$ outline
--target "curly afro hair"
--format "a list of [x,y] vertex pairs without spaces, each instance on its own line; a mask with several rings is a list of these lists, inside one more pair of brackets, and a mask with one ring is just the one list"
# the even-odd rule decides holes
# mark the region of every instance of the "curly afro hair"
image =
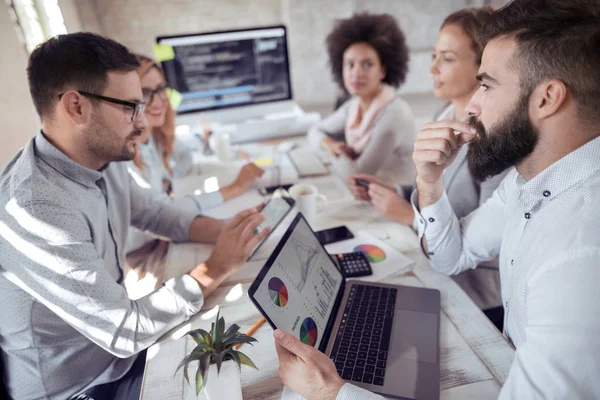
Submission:
[[398,88],[405,80],[408,70],[409,52],[404,35],[394,17],[388,14],[377,14],[359,13],[347,19],[337,20],[333,29],[327,37],[326,42],[333,79],[344,89],[343,74],[343,55],[347,48],[356,43],[367,43],[375,49],[386,72],[383,82]]

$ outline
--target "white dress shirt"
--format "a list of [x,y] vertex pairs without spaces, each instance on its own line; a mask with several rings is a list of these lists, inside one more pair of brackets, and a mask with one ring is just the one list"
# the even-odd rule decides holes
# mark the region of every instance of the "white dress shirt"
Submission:
[[[445,193],[438,202],[421,210],[419,222],[419,237],[427,237],[430,258],[434,269],[447,274],[455,274],[499,255],[503,303],[505,310],[505,333],[516,348],[515,358],[499,399],[596,399],[600,398],[600,294],[598,287],[600,280],[600,138],[596,138],[559,160],[527,182],[513,169],[488,201],[478,209],[460,221],[456,218]],[[346,383],[338,396],[338,400],[361,399],[378,399]],[[413,206],[418,203],[416,192],[413,196]]]

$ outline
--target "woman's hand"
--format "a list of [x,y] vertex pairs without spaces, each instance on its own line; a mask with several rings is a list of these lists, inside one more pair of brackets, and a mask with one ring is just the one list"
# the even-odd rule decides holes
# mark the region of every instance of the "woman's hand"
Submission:
[[321,143],[323,148],[330,154],[336,158],[343,156],[351,160],[356,158],[354,151],[343,142],[332,139],[326,136]]

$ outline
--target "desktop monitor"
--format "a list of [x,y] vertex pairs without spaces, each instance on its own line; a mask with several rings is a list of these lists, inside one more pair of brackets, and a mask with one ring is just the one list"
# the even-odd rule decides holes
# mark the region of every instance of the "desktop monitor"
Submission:
[[260,28],[158,37],[156,43],[169,49],[170,59],[161,62],[169,86],[181,94],[181,102],[176,110],[178,114],[195,113],[284,101],[292,99],[286,35],[286,30],[284,25]]

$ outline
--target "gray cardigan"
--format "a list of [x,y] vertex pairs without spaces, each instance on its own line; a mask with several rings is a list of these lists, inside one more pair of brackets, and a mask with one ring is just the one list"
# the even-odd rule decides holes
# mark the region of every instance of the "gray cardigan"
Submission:
[[[353,173],[364,173],[377,176],[388,182],[405,185],[414,183],[416,175],[412,159],[413,147],[417,132],[413,114],[409,106],[399,95],[377,116],[368,145],[356,160],[349,160],[344,157],[340,157],[332,161],[333,170],[344,180]],[[345,141],[345,128],[349,109],[352,104],[359,101],[357,97],[352,97],[332,114],[311,128],[308,133],[308,141],[315,147],[320,147],[322,139],[327,136],[338,141]]]

